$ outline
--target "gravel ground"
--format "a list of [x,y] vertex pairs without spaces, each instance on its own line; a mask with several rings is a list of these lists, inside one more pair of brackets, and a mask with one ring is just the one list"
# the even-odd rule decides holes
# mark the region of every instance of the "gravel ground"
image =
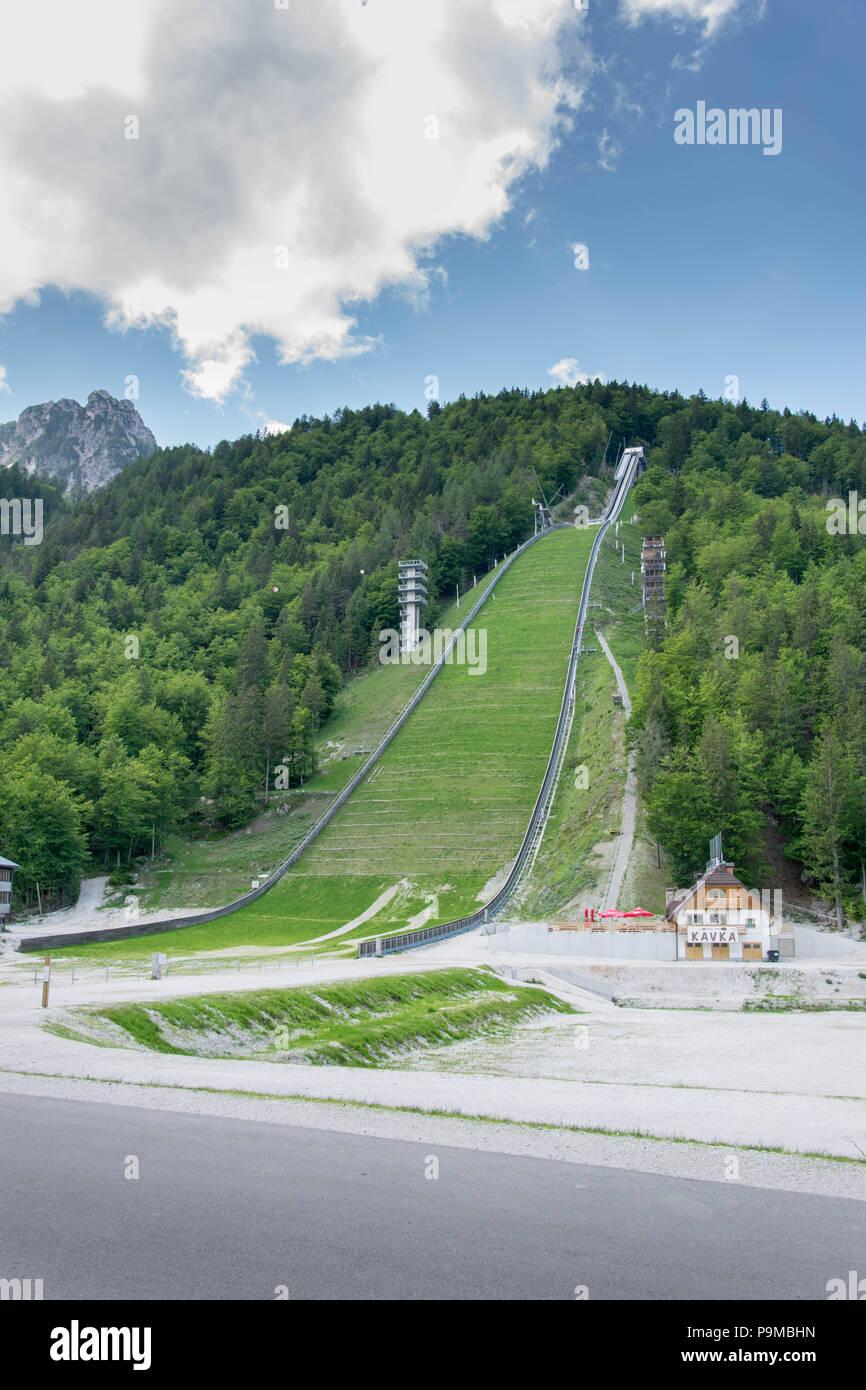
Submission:
[[[254,989],[485,962],[477,940],[451,943],[451,956],[442,949],[371,961],[318,962],[291,972],[255,971],[234,981],[194,978],[63,985],[52,992],[52,1007],[43,1013],[33,983],[6,984],[0,991],[0,1085],[43,1085],[39,1077],[17,1078],[11,1073],[41,1073],[54,1077],[97,1081],[100,1095],[114,1088],[164,1097],[169,1086],[187,1098],[204,1090],[253,1092],[275,1098],[267,1104],[299,1106],[299,1113],[355,1111],[364,1105],[422,1109],[517,1123],[618,1131],[723,1145],[772,1147],[866,1159],[866,1016],[851,1014],[772,1015],[613,1008],[605,1001],[563,993],[587,1013],[519,1028],[510,1037],[417,1054],[402,1068],[317,1067],[260,1061],[176,1056],[74,1043],[45,1033],[41,1026],[71,1005],[180,997],[229,988]],[[634,1155],[659,1153],[655,1142],[613,1138],[602,1141]],[[704,1151],[691,1143],[664,1147],[692,1154]],[[852,1164],[828,1164],[821,1169],[858,1172]],[[546,1135],[543,1143],[572,1142],[573,1136]],[[341,1107],[317,1104],[327,1100],[345,1102]],[[595,1144],[597,1136],[582,1135],[581,1142]]]
[[98,1102],[288,1125],[499,1153],[546,1158],[562,1162],[608,1166],[624,1170],[715,1182],[724,1180],[751,1187],[866,1200],[866,1168],[858,1164],[741,1150],[735,1147],[676,1143],[475,1121],[466,1119],[371,1109],[363,1105],[323,1104],[288,1098],[256,1098],[175,1088],[160,1088],[0,1073],[0,1091],[50,1098]]

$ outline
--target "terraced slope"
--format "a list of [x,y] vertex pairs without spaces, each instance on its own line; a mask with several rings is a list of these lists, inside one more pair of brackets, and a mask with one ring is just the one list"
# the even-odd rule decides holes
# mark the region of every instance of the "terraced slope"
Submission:
[[358,884],[360,912],[390,885],[403,885],[384,911],[351,934],[368,934],[379,924],[405,923],[409,914],[431,908],[429,921],[439,921],[476,905],[486,884],[514,858],[528,823],[553,740],[591,533],[568,530],[554,533],[531,549],[506,574],[474,626],[487,632],[487,670],[474,675],[468,666],[447,666],[367,781],[284,880],[261,903],[261,909],[290,909],[303,896],[327,899],[331,882]]
[[583,572],[584,549],[576,532],[558,532],[526,554],[505,577],[474,626],[487,632],[488,669],[482,675],[456,665],[445,668],[386,756],[305,858],[304,874],[387,874],[438,879],[454,874],[483,875],[479,887],[515,853],[530,815],[553,738]]
[[[340,931],[331,944],[404,925],[422,913],[430,924],[457,916],[484,901],[484,887],[514,859],[527,826],[548,758],[559,711],[581,588],[594,531],[570,529],[551,533],[522,555],[504,576],[473,626],[487,633],[487,670],[473,675],[469,666],[447,665],[370,776],[296,865],[267,895],[231,916],[160,936],[159,949],[175,954],[243,945],[290,944]],[[150,937],[77,949],[77,954],[143,957],[154,948]],[[346,933],[340,930],[382,899],[375,913]]]

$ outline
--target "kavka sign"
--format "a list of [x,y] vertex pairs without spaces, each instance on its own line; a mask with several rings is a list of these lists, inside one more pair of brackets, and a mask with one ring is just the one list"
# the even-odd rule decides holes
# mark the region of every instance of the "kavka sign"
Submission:
[[714,944],[730,944],[738,941],[738,934],[735,929],[726,927],[708,927],[697,925],[688,926],[687,935],[687,942],[695,944],[709,943]]

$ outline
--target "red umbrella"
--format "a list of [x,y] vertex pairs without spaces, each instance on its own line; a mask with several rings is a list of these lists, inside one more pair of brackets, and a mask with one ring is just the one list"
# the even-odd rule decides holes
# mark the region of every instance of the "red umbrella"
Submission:
[[638,909],[631,910],[623,913],[623,917],[651,917],[655,915],[653,913],[643,909],[638,908]]
[[601,911],[597,914],[599,918],[617,917],[621,915],[616,909],[608,909]]

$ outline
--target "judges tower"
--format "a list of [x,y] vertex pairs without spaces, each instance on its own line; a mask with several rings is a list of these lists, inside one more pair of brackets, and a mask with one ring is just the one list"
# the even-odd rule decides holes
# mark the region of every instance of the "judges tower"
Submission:
[[418,644],[421,621],[421,611],[428,603],[427,580],[428,566],[421,560],[408,560],[399,562],[398,594],[401,616],[401,651],[406,652],[414,651]]

